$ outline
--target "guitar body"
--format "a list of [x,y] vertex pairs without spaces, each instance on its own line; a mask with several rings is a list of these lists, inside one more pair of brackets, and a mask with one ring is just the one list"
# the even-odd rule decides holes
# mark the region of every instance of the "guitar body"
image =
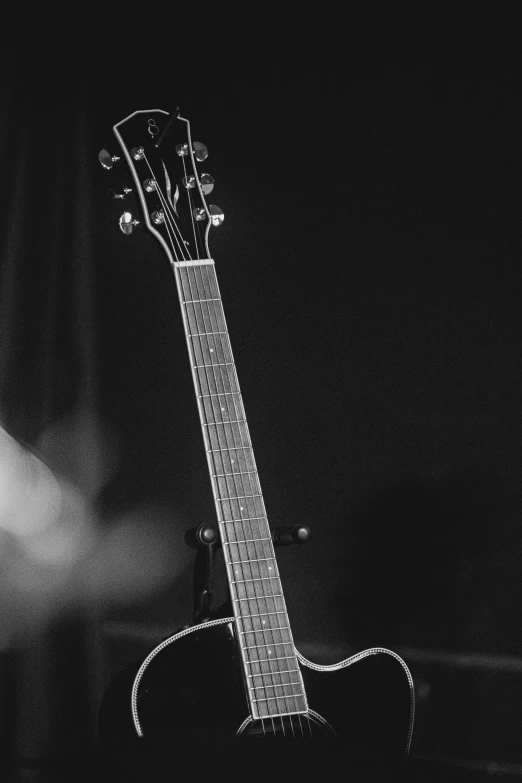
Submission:
[[338,769],[340,764],[352,772],[361,766],[368,775],[373,770],[392,770],[406,754],[410,743],[413,720],[413,687],[408,668],[396,654],[382,648],[372,648],[333,665],[323,666],[314,664],[297,654],[308,698],[309,712],[305,715],[253,721],[249,716],[239,648],[236,640],[234,618],[224,618],[189,628],[169,637],[156,647],[139,666],[130,667],[113,681],[104,698],[100,713],[100,733],[105,746],[115,748],[120,759],[131,752],[132,765],[171,765],[174,770],[211,771],[220,760],[227,765],[228,780],[263,780],[288,770],[298,774],[297,780],[316,779],[307,777],[311,769]]

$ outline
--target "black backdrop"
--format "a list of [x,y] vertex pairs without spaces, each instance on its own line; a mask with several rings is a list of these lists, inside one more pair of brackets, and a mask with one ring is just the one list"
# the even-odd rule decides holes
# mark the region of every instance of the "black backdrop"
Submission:
[[[153,595],[104,609],[112,619],[178,627],[189,615],[191,554],[183,552],[183,529],[214,516],[171,272],[155,240],[140,230],[128,239],[117,230],[118,203],[110,199],[109,187],[127,184],[124,168],[106,175],[95,160],[101,146],[116,152],[110,126],[137,108],[181,109],[191,120],[194,136],[209,145],[208,169],[218,181],[213,196],[227,217],[211,240],[268,510],[274,524],[309,523],[314,536],[306,548],[281,552],[280,561],[296,640],[310,650],[355,649],[377,643],[395,648],[482,654],[495,661],[519,660],[520,456],[520,346],[521,220],[520,199],[521,63],[516,43],[505,33],[493,43],[489,35],[395,38],[319,35],[305,39],[262,35],[239,46],[230,29],[226,39],[203,37],[180,48],[165,33],[151,42],[66,38],[60,44],[10,41],[2,51],[0,328],[1,414],[5,429],[18,440],[36,448],[87,496],[102,529],[133,513],[140,524],[169,520],[171,545],[178,548],[171,581],[162,579]],[[47,693],[57,693],[52,677],[62,677],[58,729],[42,744],[57,749],[63,731],[91,743],[96,699],[89,695],[89,676],[102,688],[105,677],[83,651],[92,641],[83,608],[55,618],[33,639],[19,641],[5,652],[33,672],[36,660],[53,660]],[[83,662],[65,677],[64,637]],[[64,677],[84,694],[70,705]],[[44,753],[34,736],[21,755]],[[85,715],[72,727],[63,716],[79,710]],[[16,714],[31,712],[31,696]],[[511,745],[504,760],[518,760]]]

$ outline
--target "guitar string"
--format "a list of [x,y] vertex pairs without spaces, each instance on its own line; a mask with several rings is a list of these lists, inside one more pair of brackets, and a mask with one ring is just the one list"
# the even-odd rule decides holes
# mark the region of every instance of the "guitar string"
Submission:
[[[219,294],[216,277],[216,292],[213,291],[208,269],[195,268],[192,270],[187,270],[188,274],[193,274],[196,287],[198,294],[197,298],[201,300],[206,300],[208,323],[208,328],[205,324],[205,315],[203,306],[203,302],[200,303],[203,326],[202,331],[206,334],[209,330],[213,333],[214,345],[220,342],[223,359],[226,358],[224,341],[222,335],[214,333],[220,331],[219,315],[217,311],[217,306],[213,301],[214,310],[212,314],[209,300],[214,299],[214,293]],[[227,383],[225,381],[225,375],[221,362],[219,367],[212,367],[214,377],[215,389],[216,395],[218,391],[218,373],[223,390],[229,388],[233,391],[232,395],[232,400],[225,398],[226,411],[229,421],[238,420],[241,414],[245,419],[242,402],[239,411],[236,406],[235,395],[240,396],[239,384],[236,379],[235,388],[227,369],[226,379]],[[235,441],[230,439],[229,435],[233,437],[231,431],[230,433],[223,419],[222,410],[218,416],[214,415],[215,420],[221,419],[220,423],[223,427],[223,433],[220,432],[217,426],[215,436],[220,449],[222,457],[221,460],[224,464],[224,453],[222,450],[222,435],[226,445],[227,453],[230,454],[229,449],[237,447]],[[244,486],[239,488],[235,476],[232,476],[232,484],[234,488],[233,496],[240,497],[242,493],[247,494]],[[225,525],[220,521],[224,543],[230,547],[229,535]],[[231,589],[236,593],[236,597],[239,598],[239,592],[237,585],[233,588],[232,581],[232,570],[227,564],[227,568],[231,581]],[[231,512],[231,516],[235,521],[237,514],[233,511],[234,505],[234,501],[228,501]],[[244,565],[241,558],[239,566],[241,570],[241,576],[245,580],[247,575],[244,571]],[[224,488],[228,497],[232,497],[229,492],[227,479],[225,477]],[[215,480],[218,497],[222,495],[221,489],[217,480]],[[245,655],[251,667],[251,653],[245,650]],[[223,503],[220,503],[220,509],[221,517],[225,516],[223,509]],[[225,327],[224,315],[221,303],[221,314],[223,323],[223,327]],[[238,613],[243,625],[244,619],[238,606]],[[266,700],[268,695],[263,682],[263,690]],[[237,539],[236,522],[233,523],[235,536]],[[211,410],[216,412],[213,404],[211,398],[210,402]],[[208,360],[214,365],[210,355],[210,345],[209,348]],[[232,359],[232,354],[230,344],[229,340],[228,350]],[[214,472],[217,473],[215,460],[213,458]],[[234,413],[231,415],[230,402],[233,405]],[[240,636],[239,642],[243,648],[243,641]],[[198,274],[201,274],[201,279],[198,284]],[[209,391],[214,391],[209,384]],[[262,608],[258,606],[258,614]],[[232,466],[232,462],[230,472],[233,473]],[[218,399],[218,407],[221,407]],[[240,501],[236,501],[238,507]],[[238,545],[238,553],[240,548]],[[242,629],[238,629],[238,633]],[[234,425],[231,425],[232,430]],[[257,605],[260,602],[256,601]],[[209,341],[207,336],[207,343]]]
[[[194,235],[194,245],[196,253],[196,257],[200,259],[200,248],[198,244],[198,236],[196,232],[195,218],[193,211],[193,204],[190,189],[186,186],[187,195],[189,206],[189,213],[191,218],[193,237]],[[186,156],[182,156],[182,162],[185,178],[187,182],[187,172],[185,160]]]
[[[296,694],[287,695],[283,690],[288,683],[284,683],[284,677],[281,673],[279,667],[276,672],[272,672],[272,666],[271,669],[269,676],[271,676],[273,685],[274,695],[277,692],[275,687],[279,687],[279,683],[275,683],[274,673],[278,675],[282,682],[283,692],[283,696],[277,696],[276,698],[278,707],[280,701],[284,700],[287,712],[291,712],[291,708],[289,702],[293,700],[293,709],[298,710]],[[262,552],[257,551],[257,545],[255,542],[254,545],[255,553],[257,557],[261,554],[264,556],[268,555],[276,570],[274,576],[276,577],[280,590],[281,586],[280,576],[278,572],[277,562],[273,549],[273,545],[270,539],[270,544],[268,542],[263,542],[262,547]],[[284,655],[287,652],[285,647],[292,643],[285,641],[280,630],[274,630],[269,627],[265,630],[273,636],[272,646],[277,650],[279,647]],[[250,475],[247,475],[246,482],[248,482],[250,486],[250,493],[254,494],[254,487],[252,487],[252,479]],[[270,532],[268,526],[266,512],[263,505],[263,517],[268,533]],[[260,492],[259,478],[256,469],[255,477],[257,481],[257,486],[255,489]],[[208,277],[212,274],[212,270],[207,268],[206,270],[202,271],[202,275],[206,272]],[[286,621],[288,624],[288,619],[284,605],[284,599],[281,600],[286,616]],[[250,570],[250,577],[253,578],[252,565],[248,563]],[[266,604],[268,599],[262,594],[260,597]],[[235,363],[231,371],[234,375],[236,372]],[[255,467],[255,461],[252,453],[252,462]],[[302,730],[301,720],[299,715],[298,719]],[[239,389],[239,383],[236,378],[236,384]],[[249,492],[248,486],[245,491],[245,494]],[[280,641],[276,640],[278,635],[280,636]],[[261,523],[259,521],[256,526],[259,527]],[[273,605],[277,606],[275,600]],[[291,725],[293,732],[293,721]],[[256,512],[255,516],[260,516]],[[295,655],[295,650],[293,650],[293,654]],[[268,549],[273,551],[265,551]],[[268,611],[267,607],[264,611]],[[244,416],[245,420],[246,422],[246,416]],[[235,418],[239,418],[236,415]],[[262,588],[262,583],[260,585]]]
[[[164,214],[165,223],[172,247],[177,260],[190,260],[187,257],[187,249],[184,243],[182,233],[178,226],[174,216],[174,211],[159,185],[158,179],[155,177],[153,169],[146,155],[143,156],[152,178],[156,185],[155,189],[160,199]],[[179,252],[179,257],[174,245],[177,244]]]
[[[204,290],[204,283],[203,274],[201,282],[202,289],[198,283],[198,271],[195,267],[194,272],[194,283],[196,284],[197,296],[196,298],[201,300],[207,298],[206,294]],[[212,323],[212,319],[210,313],[210,308],[208,308],[208,302],[207,304],[208,312],[207,314],[210,319],[210,328],[212,332],[216,331],[215,327]],[[234,415],[234,419],[238,419],[239,417],[237,413],[236,403],[233,394],[233,398],[232,402],[233,404],[235,413]],[[193,290],[190,272],[187,275],[187,280],[189,284],[189,290]],[[198,338],[200,345],[200,351],[203,358],[204,355],[204,350],[203,341]],[[207,383],[210,390],[210,375],[205,367],[205,371]],[[269,711],[269,706],[267,698],[267,692],[265,687],[265,683],[263,681],[263,690],[265,694],[265,699],[267,702],[267,708]],[[288,697],[285,695],[283,695],[287,711],[289,711],[288,702]],[[214,375],[214,381],[217,381],[216,375],[216,371],[215,367],[212,367],[212,371]],[[239,385],[236,380],[237,392],[238,397],[240,396]],[[292,719],[290,717],[292,732],[295,736]],[[275,647],[282,645],[274,640],[273,645]],[[201,308],[201,315],[204,324],[204,315],[203,308]],[[255,588],[255,582],[254,584],[254,597],[258,597]],[[276,707],[278,707],[280,697],[275,697],[277,702]],[[208,329],[205,325],[202,332],[207,333]],[[229,417],[230,419],[230,411],[227,399],[227,406]],[[272,667],[270,662],[268,666],[270,672],[272,672]],[[194,312],[194,316],[197,324],[197,312]],[[241,489],[247,495],[248,490],[245,491],[244,485]],[[222,342],[222,339],[220,335],[217,334],[218,340]],[[281,718],[282,727],[284,733],[284,722]],[[227,446],[230,446],[230,441],[226,438]],[[251,653],[248,654],[249,662],[251,662]],[[301,727],[301,733],[302,731],[301,718],[298,716]],[[274,685],[275,685],[273,674],[272,674],[271,678]],[[217,318],[217,313],[216,316],[216,326],[219,326]],[[225,436],[228,428],[224,427]],[[296,701],[293,697],[294,705],[294,709],[296,708],[295,705]],[[237,488],[234,494],[239,495]],[[274,686],[273,689],[274,694],[276,693],[276,689]],[[268,644],[263,645],[269,650]],[[265,641],[266,643],[266,634],[263,634]],[[223,353],[224,351],[224,345],[221,346]],[[262,722],[263,727],[263,731],[265,731],[264,723]],[[222,384],[225,389],[223,378],[222,379]],[[208,272],[207,275],[207,284],[209,283],[208,278]],[[191,298],[193,299],[195,295],[191,294]],[[222,369],[220,366],[219,370],[222,374]],[[262,607],[258,607],[258,614],[260,614],[259,609]],[[197,327],[199,335],[200,327]],[[208,363],[204,358],[204,364]],[[255,494],[251,488],[251,494]],[[228,376],[229,383],[231,380],[229,376]],[[214,468],[215,470],[215,463],[213,459]],[[242,572],[244,567],[241,564]],[[247,576],[243,572],[243,577]],[[259,604],[258,599],[255,603]],[[217,391],[217,382],[216,384],[216,393]],[[240,618],[244,621],[244,617]],[[253,629],[255,625],[252,623]],[[180,278],[184,277],[181,274]],[[207,342],[210,342],[207,337]],[[238,593],[237,588],[236,589],[236,593]],[[212,361],[211,364],[215,364]],[[262,666],[260,666],[260,667],[262,671]],[[272,719],[272,725],[273,723],[273,717]],[[236,481],[234,477],[234,482]],[[210,359],[210,356],[207,357]],[[249,575],[252,576],[252,573]],[[244,501],[248,503],[248,501]],[[216,282],[217,285],[217,279]]]
[[[209,285],[209,280],[208,276],[210,272],[207,267],[204,272],[202,269],[201,274],[202,278],[201,283],[199,286],[197,280],[200,270],[194,269],[194,272],[193,272],[196,285],[199,291],[201,291],[200,285],[202,286],[204,292],[205,281],[204,277],[206,271],[207,281],[207,285]],[[210,306],[207,301],[207,314],[210,318],[211,324],[211,331],[221,331],[218,329],[216,330],[216,325],[219,326],[218,321],[217,313],[214,313],[215,317],[215,324],[212,323],[212,315]],[[293,698],[294,704],[294,710],[299,708],[295,706],[296,702],[295,698],[284,695],[283,696],[286,703],[287,711],[291,711],[290,710],[288,703],[289,698]],[[217,341],[214,344],[216,345],[219,341],[221,344],[221,348],[224,353],[225,349],[223,343],[224,338],[219,334],[214,336],[217,337]],[[246,479],[241,479],[244,483],[249,482],[251,488],[250,490],[251,494],[254,494],[254,489],[252,486],[252,480],[250,476]],[[236,401],[233,396],[232,404],[233,403],[235,413],[234,420],[239,418],[236,405]],[[280,642],[275,641],[275,638],[272,645],[280,647],[285,644],[283,640]],[[227,429],[224,425],[224,430],[227,446],[230,447],[230,442],[227,436]],[[224,372],[220,366],[218,371],[221,375],[223,388],[225,388],[223,380]],[[255,582],[254,584],[254,595],[252,599],[261,597],[263,600],[265,596],[258,596],[255,587]],[[244,486],[241,487],[242,492],[246,495],[249,489]],[[198,294],[198,298],[203,299],[207,299],[207,295]],[[230,411],[229,404],[227,399],[227,407],[230,419]],[[238,387],[238,391],[237,396],[240,397],[239,389],[239,385],[236,381],[236,386]],[[202,310],[201,315],[204,320],[204,315],[203,307],[200,309]],[[227,372],[227,380],[231,381],[229,374]],[[234,476],[233,480],[236,487],[237,487],[236,480]],[[204,331],[207,332],[208,328],[204,326]],[[272,681],[275,686],[275,681],[272,675]],[[239,495],[239,492],[236,488],[236,495]],[[214,375],[216,375],[216,371],[213,367]],[[277,697],[278,702],[282,697]],[[268,651],[269,647],[270,646],[265,645]],[[217,308],[217,305],[213,305],[214,308]],[[264,634],[265,640],[266,642],[266,634]],[[248,504],[248,500],[244,501]],[[242,519],[244,515],[240,515]],[[243,577],[247,575],[243,573]],[[208,297],[210,299],[214,297]],[[221,421],[223,418],[221,415]],[[255,489],[259,489],[256,486]],[[264,551],[263,554],[267,554]],[[273,633],[274,637],[275,637],[275,633]],[[276,692],[274,687],[274,693]],[[252,578],[252,573],[250,575]],[[272,669],[270,664],[270,669]],[[217,392],[217,385],[216,390]],[[217,280],[216,283],[217,286]]]
[[[181,232],[173,216],[169,205],[165,197],[161,191],[161,190],[157,185],[158,194],[159,192],[160,199],[164,208],[166,226],[170,237],[172,233],[173,234],[181,254],[183,258],[186,251],[189,256],[190,260],[190,252],[183,241]],[[271,676],[272,681],[273,685],[273,692],[276,693],[274,674],[270,661],[268,667],[270,673],[262,675],[262,680],[266,676]],[[285,705],[288,712],[289,710],[288,699],[292,697],[294,704],[294,709],[299,709],[296,706],[296,697],[293,695],[289,697],[285,695],[284,697]],[[248,600],[256,600],[256,604],[259,604],[259,597],[266,602],[266,598],[264,596],[258,596],[256,592],[255,582],[253,586],[254,593],[254,597]],[[213,335],[214,339],[218,339],[221,343],[221,347],[223,354],[225,353],[224,349],[223,342],[221,335]],[[236,402],[232,394],[232,403],[234,407],[234,415],[236,420],[238,418],[237,413]],[[279,642],[274,641],[272,646],[276,647],[280,646],[284,650],[285,643],[283,641]],[[227,438],[227,429],[224,422],[222,422],[225,435],[225,442],[227,443],[227,447],[229,447],[229,441]],[[240,397],[239,385],[236,381],[237,391],[237,396],[238,396],[241,408],[244,408]],[[202,356],[204,356],[204,350],[201,338],[198,338],[200,345],[200,351]],[[205,368],[205,374],[209,388],[210,390],[210,385],[209,381],[210,377],[207,371],[207,368]],[[252,482],[249,475],[247,480],[250,484],[250,491],[253,496],[254,493],[252,487]],[[199,253],[197,238],[195,231],[194,232],[195,244],[197,253]],[[196,285],[196,290],[199,291],[199,288],[197,278],[197,273],[194,276],[194,281]],[[214,380],[217,381],[216,374],[216,368],[212,366],[212,371],[214,376]],[[223,387],[225,388],[223,381],[223,371],[220,366],[219,371],[221,374],[221,378]],[[189,284],[189,289],[192,290],[192,286],[189,273],[187,277]],[[210,320],[212,320],[210,310],[209,303],[207,302],[208,313]],[[152,174],[153,174],[151,167],[147,159],[146,161],[148,166]],[[255,626],[252,622],[253,634],[255,637]],[[243,571],[243,565],[241,562],[242,574],[244,578],[246,576]],[[299,722],[301,726],[301,733],[302,731],[301,718],[298,713]],[[191,206],[190,192],[188,193],[189,199],[189,206]],[[202,299],[206,297],[199,294],[197,298]],[[236,480],[234,476],[233,481],[235,487],[237,487]],[[243,486],[242,489],[246,496],[245,488],[248,492],[249,490]],[[293,725],[291,716],[289,716],[292,728],[293,733]],[[198,313],[194,312],[194,316],[197,323],[197,314]],[[279,701],[281,697],[275,697],[276,702],[280,702]],[[281,717],[283,733],[284,731],[284,723]],[[245,501],[248,507],[249,500],[245,497]],[[230,417],[230,411],[227,399],[227,407]],[[263,630],[263,635],[266,643],[266,634]],[[230,377],[227,370],[228,380],[231,383]],[[204,320],[203,307],[201,314]],[[216,320],[217,325],[217,315],[218,314],[214,313]],[[268,651],[269,645],[265,644],[265,646]],[[178,238],[177,233],[181,236],[181,240]],[[198,377],[198,385],[201,386],[200,382]],[[204,286],[203,276],[202,274],[202,283]],[[241,516],[241,521],[243,521],[243,515],[239,515]],[[173,229],[173,232],[169,231],[169,228]],[[210,331],[216,331],[213,327]],[[236,496],[239,494],[236,488]],[[265,697],[266,699],[266,691],[264,687]],[[258,612],[260,615],[259,609],[262,607],[258,607]],[[267,699],[267,710],[269,706]],[[252,577],[252,570],[249,575]],[[214,366],[214,361],[210,363]],[[245,423],[246,425],[246,417],[244,417]],[[244,482],[243,477],[240,481]],[[225,486],[227,483],[226,478],[225,480]],[[217,391],[217,382],[216,384],[216,393]],[[221,453],[223,463],[223,452],[222,455]],[[214,459],[213,461],[214,467],[215,467]],[[274,600],[274,605],[277,605]],[[262,671],[263,666],[260,666]],[[184,166],[185,172],[186,172],[185,165]],[[191,218],[192,216],[192,209],[191,211]],[[244,619],[242,616],[241,618],[243,621]],[[275,635],[273,632],[272,634],[274,637]],[[176,258],[177,254],[175,250]],[[192,299],[193,297],[192,293],[191,295]],[[205,412],[205,418],[206,416],[206,410]],[[253,547],[256,547],[255,543]],[[264,551],[263,554],[267,554]],[[193,224],[194,229],[194,223],[192,220]],[[183,164],[185,163],[183,159]],[[208,424],[208,419],[206,423]],[[215,308],[215,305],[212,306]],[[188,316],[188,313],[185,314]],[[276,707],[278,706],[276,703]],[[218,440],[219,442],[219,435]],[[250,653],[249,658],[250,660]],[[273,717],[272,722],[273,724]],[[263,728],[264,730],[264,723]],[[208,273],[207,276],[208,279]],[[221,445],[220,448],[221,451]],[[256,476],[257,479],[257,473]],[[235,529],[235,523],[234,526]]]
[[[207,297],[208,292],[213,293],[209,275],[212,271],[207,268],[204,270],[194,269],[193,274],[200,293],[199,295],[202,299],[211,298],[215,296]],[[240,488],[237,481],[244,481],[241,477],[232,476],[230,485],[228,486],[225,478],[226,495],[226,499],[233,497],[242,497],[247,496],[249,491],[244,483]],[[218,431],[217,438],[221,449],[223,442],[223,436],[225,441],[227,450],[233,447],[236,448],[236,443],[231,439],[234,426],[226,427],[227,422],[225,422],[221,411],[216,418],[223,425],[223,432]],[[236,381],[237,390],[232,394],[233,400],[226,399],[225,402],[227,409],[227,414],[230,421],[234,421],[243,416],[242,405],[238,408],[234,395],[240,398],[239,385]],[[220,325],[217,310],[218,305],[214,305],[215,309],[213,314],[210,307],[207,302],[207,315],[210,319],[210,328],[214,331],[221,331],[215,327]],[[223,388],[228,388],[225,384],[225,373],[222,367],[213,368],[216,384],[216,394],[217,392],[217,374],[218,372]],[[261,614],[262,607],[259,604],[259,597],[256,592],[254,582],[254,595],[248,595],[248,591],[246,597],[251,601],[255,601],[258,607],[257,614]],[[244,514],[239,514],[240,519],[236,519],[238,515],[235,511],[231,511],[231,515],[236,521],[234,524],[235,535],[237,539],[237,526],[243,519]],[[246,572],[246,568],[249,564],[242,560],[239,564],[241,571],[241,575],[245,582],[248,576]],[[230,542],[230,537],[226,528],[222,525],[229,548],[236,542]],[[216,335],[217,339],[215,346],[220,340],[223,352],[226,349],[222,335]],[[233,380],[228,372],[226,378],[231,389],[234,388],[233,384]],[[228,501],[232,510],[240,502]],[[240,618],[243,624],[246,626],[244,613],[240,612]],[[247,651],[248,660],[251,666],[252,658],[252,654]],[[239,599],[240,593],[237,584],[234,589]],[[229,486],[234,486],[233,494],[229,490]],[[206,317],[202,306],[202,318]],[[231,403],[234,409],[233,415],[230,407]],[[208,327],[204,326],[204,332],[208,331]],[[254,495],[252,483],[250,491]],[[201,281],[197,280],[201,273]],[[230,471],[236,473],[231,466]],[[231,576],[231,581],[237,582]],[[245,498],[244,503],[250,502]],[[222,495],[221,488],[218,492]],[[266,634],[265,635],[265,641],[267,641]],[[210,356],[206,357],[210,360]],[[267,696],[265,689],[265,697]],[[263,682],[263,689],[265,685]]]
[[[205,292],[198,286],[196,268],[186,267],[188,268],[180,270],[180,278],[185,291],[188,287],[190,298],[194,300],[204,300],[207,298]],[[200,332],[206,333],[207,329],[204,324],[204,315],[203,302],[198,302],[193,305],[194,320],[196,328],[195,342],[199,343],[199,347],[200,353],[203,358],[203,364],[206,365],[205,352],[202,337],[196,337]],[[215,387],[217,392],[217,385],[216,368],[212,366],[214,362],[210,360],[210,367],[204,366],[202,369],[209,390],[213,390],[211,379],[213,373]],[[208,425],[209,421],[207,412],[204,410],[205,423]],[[201,381],[198,374],[198,384],[201,392]],[[219,434],[217,434],[217,442],[221,449],[219,438]],[[216,464],[213,458],[212,463],[216,472]],[[217,492],[218,496],[222,494],[217,485]],[[230,445],[229,441],[225,440],[228,446]],[[210,433],[207,436],[210,441]],[[196,289],[196,295],[193,294]],[[207,358],[210,359],[210,353]]]
[[[278,631],[273,631],[270,627],[266,629],[260,628],[257,633],[261,632],[265,642],[264,646],[269,653],[270,647],[273,647],[276,652],[278,647],[286,654],[285,645],[289,645],[289,642],[284,642],[282,634]],[[260,491],[259,479],[256,471],[255,475],[257,486],[253,486],[253,480],[249,474],[247,474],[246,478],[241,477],[241,481],[243,485],[241,489],[245,496],[250,492],[251,496],[255,494],[254,490]],[[253,582],[253,586],[254,596],[250,597],[250,600],[254,601],[255,600],[258,607],[258,614],[262,615],[268,611],[266,595],[258,595],[256,588],[256,582]],[[271,687],[275,695],[277,693],[276,688],[278,685],[275,681],[274,673],[280,675],[280,671],[278,668],[275,672],[272,666],[276,665],[274,661],[267,660],[269,671],[262,676],[271,678]],[[294,709],[299,709],[296,705],[296,699],[294,695],[288,696],[283,693],[283,696],[273,696],[277,703],[276,704],[276,708],[278,708],[280,700],[284,700],[287,713],[290,712],[289,699],[292,699],[294,703]],[[260,554],[270,556],[276,566],[278,565],[272,552],[266,552],[267,544],[264,542],[262,552],[258,552],[257,545],[254,541],[254,551],[257,557]],[[272,644],[266,644],[267,640],[266,632],[271,632],[273,639]],[[233,398],[232,403],[234,406],[234,418],[237,419],[239,418],[237,411],[235,398]],[[246,565],[250,570],[249,576],[251,581],[254,578],[253,575],[251,563],[247,561]],[[201,271],[203,278],[206,273],[208,279],[213,270],[207,269]],[[247,515],[251,516],[248,506],[251,499],[244,499],[247,507]],[[240,520],[244,527],[247,521],[244,519],[244,515],[240,514]],[[236,494],[239,494],[235,477],[233,479],[236,490]],[[244,410],[242,400],[241,402],[241,406],[246,426],[246,416],[244,416]],[[280,578],[278,572],[275,575],[280,587]],[[263,600],[264,606],[259,608],[259,600]],[[262,581],[258,584],[262,592],[263,590],[263,583]],[[279,633],[281,637],[281,641],[277,641],[276,636]],[[266,513],[263,506],[263,516],[266,521]],[[254,638],[256,633],[254,623],[251,624],[254,630]],[[236,377],[236,385],[239,392],[239,384]],[[252,505],[255,509],[255,501],[252,497]],[[234,375],[235,365],[232,365],[232,373]],[[248,521],[248,525],[252,530],[252,524]],[[254,510],[254,515],[259,516],[258,512]],[[243,564],[241,564],[244,578],[246,576],[243,571]],[[260,524],[258,521],[256,527],[260,528]],[[265,527],[269,527],[267,521],[265,523]],[[274,606],[278,605],[274,600]],[[284,720],[282,727],[284,732]],[[250,559],[252,554],[248,553]],[[269,577],[260,577],[264,579]],[[264,612],[259,611],[262,608]],[[224,427],[225,432],[226,434],[226,427]],[[281,677],[281,681],[285,678]],[[269,705],[267,701],[267,709]],[[292,732],[293,730],[293,722],[292,724]],[[247,484],[250,486],[245,486]]]

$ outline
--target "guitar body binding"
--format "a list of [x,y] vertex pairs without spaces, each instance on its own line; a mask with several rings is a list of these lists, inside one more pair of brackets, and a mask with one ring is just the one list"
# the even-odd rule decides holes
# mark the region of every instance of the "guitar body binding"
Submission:
[[222,752],[235,747],[251,747],[260,744],[302,746],[312,739],[315,750],[322,742],[330,748],[337,744],[347,754],[372,755],[378,749],[386,759],[398,759],[408,753],[411,741],[414,712],[413,682],[407,666],[397,654],[385,648],[369,648],[330,666],[313,663],[296,652],[308,695],[309,708],[300,714],[256,720],[249,714],[234,618],[228,617],[212,620],[183,630],[167,638],[157,645],[138,666],[134,665],[115,679],[106,693],[100,715],[100,729],[105,745],[156,741],[165,737],[190,757],[197,755],[196,747],[211,747]]

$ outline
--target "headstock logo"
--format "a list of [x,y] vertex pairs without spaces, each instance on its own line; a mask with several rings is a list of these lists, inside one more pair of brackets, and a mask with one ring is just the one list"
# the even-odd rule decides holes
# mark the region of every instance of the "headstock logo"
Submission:
[[154,119],[152,118],[148,120],[148,131],[152,137],[154,137],[159,133],[159,129]]

